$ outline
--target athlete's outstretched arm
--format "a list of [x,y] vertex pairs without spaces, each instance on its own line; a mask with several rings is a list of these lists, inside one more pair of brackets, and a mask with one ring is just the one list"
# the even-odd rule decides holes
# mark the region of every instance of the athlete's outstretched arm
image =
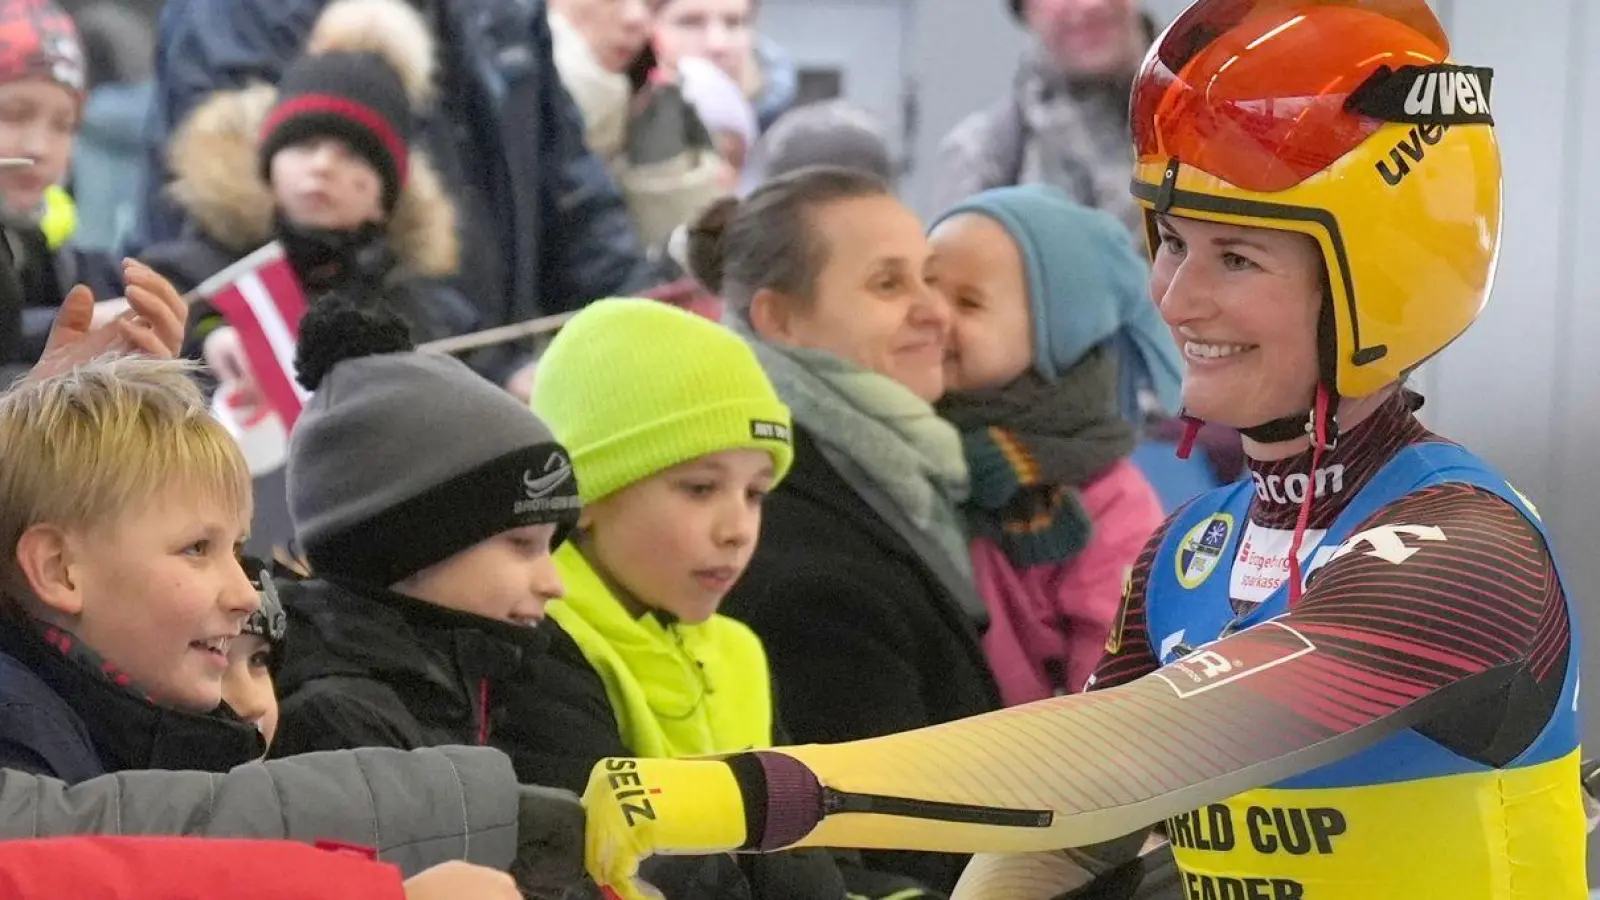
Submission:
[[1542,540],[1517,510],[1490,494],[1460,484],[1420,491],[1384,509],[1321,570],[1293,613],[1224,639],[1175,664],[1120,686],[868,741],[744,754],[721,761],[609,761],[599,766],[589,789],[592,870],[606,883],[626,878],[630,853],[824,846],[978,852],[1038,851],[1102,843],[1172,816],[1350,755],[1396,731],[1425,721],[1440,709],[1502,687],[1520,666],[1547,671],[1566,664],[1568,626],[1557,579]]
[[1069,900],[1092,893],[1093,897],[1128,896],[1139,883],[1143,870],[1137,861],[1145,835],[1141,832],[1122,839],[1091,848],[1008,854],[977,854],[968,864],[952,896],[961,900]]
[[[1101,878],[1133,862],[1150,830],[1143,826],[1122,839],[1084,847],[1025,853],[979,853],[970,861],[953,895],[960,900],[1054,900],[1097,884]],[[1156,529],[1141,552],[1124,591],[1121,606],[1105,647],[1107,652],[1090,681],[1090,690],[1103,689],[1130,682],[1161,668],[1148,635],[1144,602],[1152,563],[1177,516],[1173,516]]]

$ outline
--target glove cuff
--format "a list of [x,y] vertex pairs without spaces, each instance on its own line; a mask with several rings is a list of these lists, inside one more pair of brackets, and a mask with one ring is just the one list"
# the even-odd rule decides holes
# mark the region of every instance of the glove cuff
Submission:
[[747,841],[744,850],[773,851],[796,844],[805,837],[822,821],[824,814],[822,786],[812,771],[797,759],[775,752],[753,752],[732,757],[727,762],[740,786],[745,803]]

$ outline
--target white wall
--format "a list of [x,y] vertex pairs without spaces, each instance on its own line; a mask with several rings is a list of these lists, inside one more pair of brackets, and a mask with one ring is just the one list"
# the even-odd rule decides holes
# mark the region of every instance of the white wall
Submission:
[[917,0],[911,37],[910,76],[914,80],[918,99],[918,129],[912,141],[914,167],[903,187],[924,216],[939,212],[920,207],[920,201],[927,191],[928,166],[940,141],[964,116],[998,100],[1011,79],[1025,35],[1007,10],[1006,0]]

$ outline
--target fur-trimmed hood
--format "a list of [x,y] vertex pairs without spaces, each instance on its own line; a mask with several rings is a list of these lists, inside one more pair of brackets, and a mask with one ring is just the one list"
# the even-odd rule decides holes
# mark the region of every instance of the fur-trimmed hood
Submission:
[[[273,239],[274,202],[269,186],[261,176],[257,150],[261,126],[278,99],[275,87],[255,85],[213,94],[194,109],[174,133],[167,150],[173,178],[167,192],[207,238],[235,252],[245,254]],[[337,0],[323,11],[307,41],[307,53],[364,52],[381,55],[399,74],[413,106],[421,108],[431,100],[434,60],[432,40],[418,14],[402,0]],[[460,253],[456,229],[456,210],[431,163],[413,146],[410,154],[409,175],[387,227],[388,240],[405,274],[426,277],[450,276],[458,270]]]
[[[276,89],[260,84],[245,89],[215,93],[197,107],[178,130],[167,151],[174,178],[166,190],[207,238],[243,255],[265,244],[273,238],[274,202],[269,186],[260,176],[256,142],[261,125],[276,100]],[[390,245],[408,274],[429,277],[454,275],[460,263],[455,211],[439,175],[422,153],[412,148],[408,181],[400,194],[387,228]]]

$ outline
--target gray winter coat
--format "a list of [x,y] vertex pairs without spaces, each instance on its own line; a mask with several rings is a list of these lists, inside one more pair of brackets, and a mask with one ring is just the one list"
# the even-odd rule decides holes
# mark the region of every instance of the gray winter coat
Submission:
[[519,791],[509,758],[495,750],[481,748],[450,747],[410,751],[376,749],[315,753],[286,759],[240,766],[225,774],[170,771],[123,771],[67,786],[63,781],[0,769],[0,839],[74,835],[164,835],[333,841],[375,848],[382,860],[397,865],[407,877],[443,861],[463,860],[507,871],[517,852]]

